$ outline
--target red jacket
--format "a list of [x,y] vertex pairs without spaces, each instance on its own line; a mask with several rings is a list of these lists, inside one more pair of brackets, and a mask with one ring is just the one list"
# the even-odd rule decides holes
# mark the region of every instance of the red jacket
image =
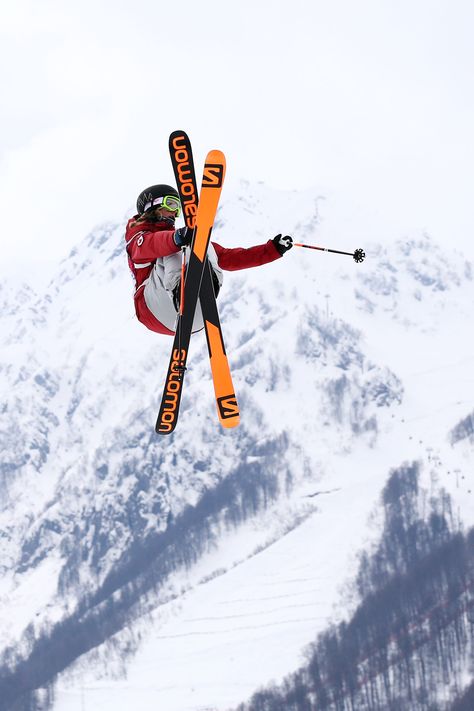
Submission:
[[[128,262],[135,279],[135,309],[138,320],[151,330],[160,333],[175,335],[171,331],[158,321],[148,308],[144,298],[144,287],[157,259],[181,251],[176,245],[173,238],[175,230],[170,230],[166,223],[144,222],[137,222],[135,217],[128,221],[125,236]],[[273,261],[281,257],[272,240],[264,244],[246,248],[226,248],[212,241],[217,256],[219,266],[224,270],[234,271],[262,265]]]

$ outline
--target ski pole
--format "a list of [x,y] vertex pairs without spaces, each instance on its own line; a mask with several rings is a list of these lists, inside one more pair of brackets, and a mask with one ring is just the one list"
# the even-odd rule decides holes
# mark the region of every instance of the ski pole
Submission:
[[295,242],[293,246],[302,247],[310,249],[340,254],[345,255],[352,256],[354,260],[358,263],[364,261],[366,254],[361,248],[357,249],[353,252],[348,252],[322,247],[314,246]]

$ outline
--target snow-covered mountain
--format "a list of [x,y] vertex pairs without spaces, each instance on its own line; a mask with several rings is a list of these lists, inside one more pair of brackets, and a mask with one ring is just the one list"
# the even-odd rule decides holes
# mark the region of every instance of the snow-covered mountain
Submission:
[[416,460],[427,491],[446,489],[464,525],[474,524],[472,484],[474,413],[473,266],[458,253],[445,253],[425,234],[402,238],[389,246],[356,244],[331,221],[331,206],[317,191],[280,192],[246,182],[224,199],[212,239],[227,246],[251,246],[284,231],[305,242],[349,250],[364,246],[368,259],[358,266],[350,258],[295,248],[282,259],[258,269],[226,274],[218,304],[241,413],[241,427],[224,432],[217,421],[204,334],[193,336],[178,428],[170,438],[159,438],[153,430],[172,341],[147,331],[135,320],[132,298],[133,286],[124,254],[123,223],[99,226],[62,262],[44,294],[6,281],[0,284],[2,327],[1,389],[0,640],[3,651],[1,681],[7,710],[20,695],[38,688],[34,703],[62,711],[85,708],[115,709],[224,710],[245,701],[259,687],[282,678],[301,664],[308,644],[331,623],[348,618],[360,601],[350,585],[358,569],[358,553],[380,536],[380,496],[392,470]]

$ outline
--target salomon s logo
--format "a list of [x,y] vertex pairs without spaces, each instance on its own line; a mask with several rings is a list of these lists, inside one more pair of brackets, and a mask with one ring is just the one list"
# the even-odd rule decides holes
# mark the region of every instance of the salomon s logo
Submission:
[[203,187],[210,187],[219,188],[223,185],[224,171],[224,167],[220,164],[213,164],[207,163],[204,167],[203,177],[202,184]]
[[217,403],[219,410],[220,415],[222,419],[227,419],[239,415],[239,411],[235,394],[230,395],[218,398]]

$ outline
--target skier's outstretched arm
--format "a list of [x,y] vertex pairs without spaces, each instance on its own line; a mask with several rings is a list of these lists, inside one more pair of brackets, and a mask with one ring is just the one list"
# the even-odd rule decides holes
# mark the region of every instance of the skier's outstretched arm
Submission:
[[263,265],[279,259],[292,245],[292,238],[287,236],[283,237],[281,234],[263,244],[247,248],[225,248],[218,244],[213,242],[213,245],[216,251],[219,265],[222,269],[231,271],[250,268]]

